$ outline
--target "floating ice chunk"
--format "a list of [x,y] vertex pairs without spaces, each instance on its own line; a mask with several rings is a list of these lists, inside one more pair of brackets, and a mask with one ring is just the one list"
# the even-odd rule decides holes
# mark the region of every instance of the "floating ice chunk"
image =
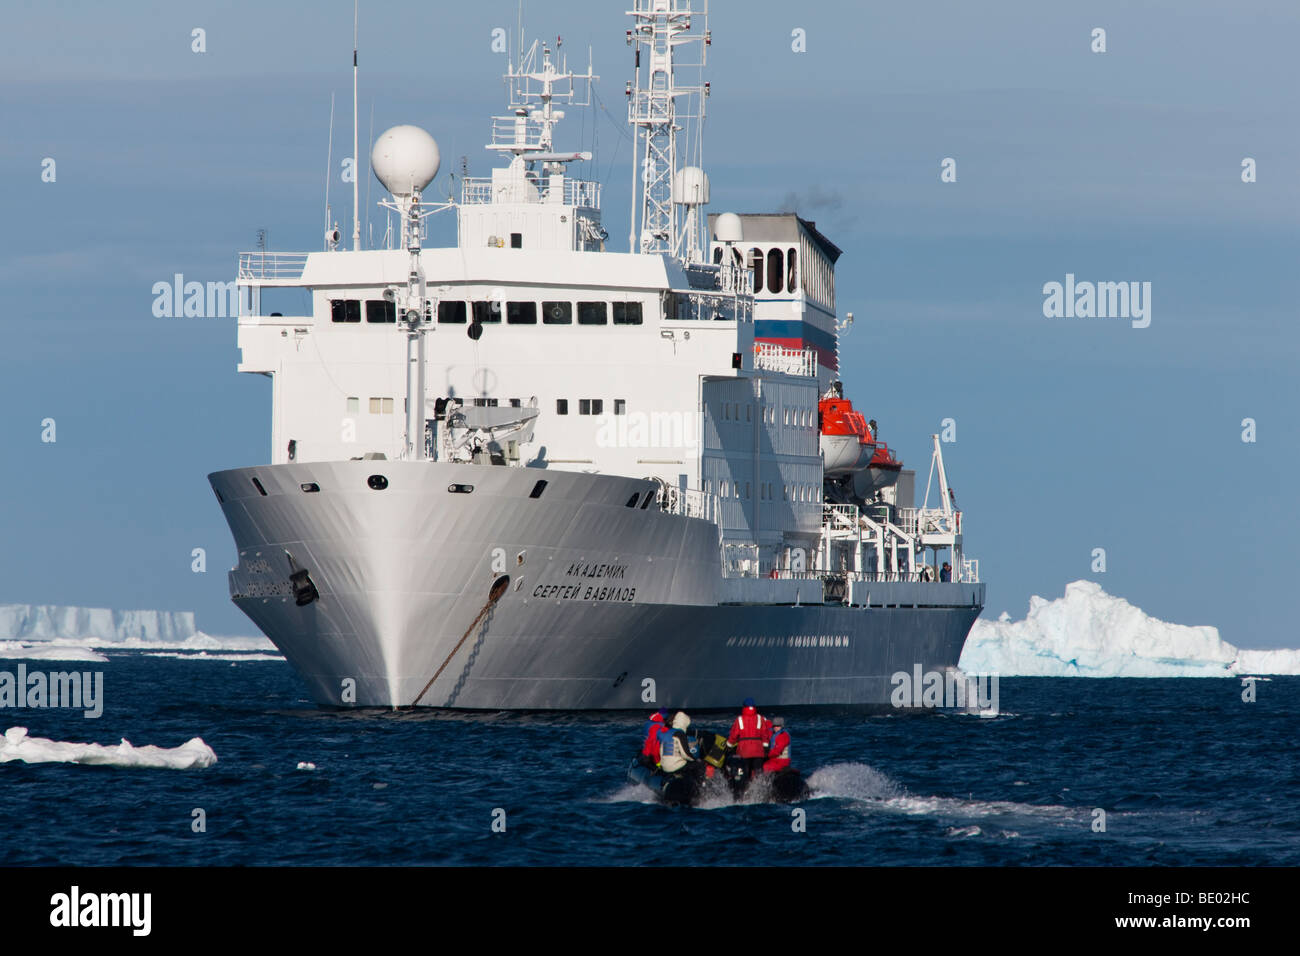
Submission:
[[177,651],[144,652],[141,656],[155,658],[167,658],[181,660],[195,660],[241,662],[258,661],[285,661],[284,655],[251,652],[211,653],[205,651],[191,652]]
[[117,747],[90,743],[75,743],[28,737],[26,727],[12,727],[7,730],[0,745],[0,763],[20,760],[29,763],[57,762],[128,767],[187,769],[209,767],[217,762],[217,755],[201,738],[195,737],[176,748],[166,748],[149,745],[136,748],[124,738]]
[[1034,595],[1026,619],[1012,622],[1005,613],[998,621],[977,620],[963,651],[959,667],[969,674],[998,674],[1002,676],[1167,677],[1227,677],[1248,674],[1300,674],[1300,650],[1242,650],[1222,640],[1215,627],[1180,625],[1157,620],[1123,599],[1106,594],[1094,581],[1077,581],[1067,585],[1063,598],[1049,601]]
[[54,660],[104,663],[108,661],[107,657],[85,646],[55,642],[33,644],[11,641],[0,641],[0,659]]

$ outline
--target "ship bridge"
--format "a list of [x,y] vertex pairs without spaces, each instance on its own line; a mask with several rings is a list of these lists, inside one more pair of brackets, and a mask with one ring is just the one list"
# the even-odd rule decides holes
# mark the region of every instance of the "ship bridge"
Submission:
[[[842,251],[816,228],[816,224],[791,213],[739,214],[745,242],[730,251],[736,265],[747,266],[752,276],[756,342],[797,350],[811,349],[816,356],[818,380],[823,391],[840,376],[835,297],[834,267]],[[725,245],[715,239],[711,244],[712,261],[719,264],[724,257]],[[710,213],[709,226],[713,232],[717,216]]]

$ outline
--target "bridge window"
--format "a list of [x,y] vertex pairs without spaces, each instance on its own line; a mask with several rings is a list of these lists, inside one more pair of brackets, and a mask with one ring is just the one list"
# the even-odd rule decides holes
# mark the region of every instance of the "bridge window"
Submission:
[[396,323],[396,310],[395,303],[384,300],[366,300],[366,317],[367,323]]
[[331,300],[331,320],[336,323],[360,323],[360,300]]
[[543,319],[543,324],[572,324],[572,302],[548,301],[542,303]]
[[723,256],[723,250],[721,246],[715,246],[713,253],[712,260],[714,264],[720,264]]
[[767,255],[767,289],[771,292],[780,293],[784,287],[783,252],[779,249],[770,249]]
[[556,415],[568,415],[569,412],[567,399],[556,399]]
[[585,325],[608,325],[608,314],[607,303],[603,302],[578,302],[578,324]]
[[626,400],[622,399],[615,399],[613,407],[613,415],[626,415]]
[[438,323],[443,324],[465,324],[467,320],[467,309],[465,301],[444,301],[438,303]]
[[369,412],[372,414],[393,414],[394,400],[390,397],[371,397],[369,400]]
[[752,270],[754,278],[754,288],[753,290],[755,294],[762,292],[764,287],[763,279],[764,275],[764,256],[762,251],[755,247],[750,249],[750,269]]
[[533,325],[537,324],[536,302],[507,302],[507,324],[526,324]]
[[798,288],[797,251],[795,248],[789,248],[787,256],[787,276],[786,291],[792,294],[796,292]]
[[348,415],[359,414],[359,397],[348,397],[346,400],[346,409]]
[[690,319],[688,297],[673,292],[669,292],[664,294],[663,319],[673,321]]
[[640,302],[613,302],[613,324],[634,325],[642,325],[642,307]]
[[476,301],[472,303],[473,311],[473,322],[486,324],[493,323],[501,323],[501,308],[499,302]]

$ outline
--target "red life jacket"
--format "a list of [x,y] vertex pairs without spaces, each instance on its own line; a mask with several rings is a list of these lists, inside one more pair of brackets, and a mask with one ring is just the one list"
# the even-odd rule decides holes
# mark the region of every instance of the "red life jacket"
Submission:
[[744,708],[732,726],[728,739],[729,743],[736,744],[737,755],[742,758],[763,758],[765,754],[765,746],[771,738],[771,724],[757,712],[753,706]]
[[765,772],[774,772],[790,767],[790,736],[784,728],[771,738],[769,750],[770,755],[763,768]]
[[647,734],[641,751],[643,755],[650,757],[658,764],[661,754],[659,732],[664,729],[663,717],[657,713],[650,718],[647,728]]

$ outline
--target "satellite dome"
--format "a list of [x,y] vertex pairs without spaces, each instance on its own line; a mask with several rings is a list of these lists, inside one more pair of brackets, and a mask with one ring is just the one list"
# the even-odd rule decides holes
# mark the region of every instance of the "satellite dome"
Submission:
[[701,167],[688,166],[680,169],[674,175],[672,185],[672,198],[674,203],[691,206],[706,205],[710,201],[708,176]]
[[417,191],[423,191],[435,177],[440,165],[440,153],[435,140],[425,130],[409,125],[400,125],[387,129],[376,141],[371,152],[371,164],[377,178],[394,197],[407,198]]
[[718,215],[714,222],[714,236],[716,241],[736,243],[743,241],[742,224],[740,217],[734,213],[727,212]]

